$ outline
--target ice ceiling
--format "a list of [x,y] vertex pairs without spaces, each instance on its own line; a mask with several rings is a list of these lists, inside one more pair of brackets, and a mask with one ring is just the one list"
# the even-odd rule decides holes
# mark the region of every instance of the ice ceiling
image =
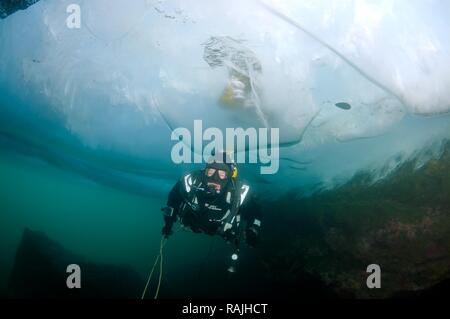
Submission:
[[[176,127],[192,128],[195,119],[202,119],[207,127],[280,127],[280,172],[274,176],[259,176],[250,164],[242,169],[255,184],[284,187],[300,186],[309,189],[346,180],[359,170],[369,169],[381,176],[388,166],[393,169],[406,159],[423,153],[438,155],[440,142],[450,136],[450,25],[450,2],[441,0],[382,0],[236,1],[176,0],[172,1],[118,0],[60,1],[43,0],[23,11],[17,12],[0,22],[0,113],[3,144],[76,170],[94,179],[133,189],[161,189],[161,183],[168,187],[186,168],[171,163],[170,153],[173,143],[170,139],[171,130]],[[67,6],[78,3],[81,10],[81,29],[67,28]]]

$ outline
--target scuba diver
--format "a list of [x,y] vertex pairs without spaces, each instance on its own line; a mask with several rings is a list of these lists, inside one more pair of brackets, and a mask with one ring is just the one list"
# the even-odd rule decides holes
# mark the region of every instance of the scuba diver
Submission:
[[[172,228],[174,223],[179,219],[181,224],[196,233],[204,233],[212,236],[219,235],[234,246],[235,250],[231,258],[234,263],[238,259],[239,246],[242,241],[253,248],[258,242],[261,224],[261,209],[255,198],[251,193],[249,186],[240,182],[237,177],[238,173],[237,168],[228,154],[224,152],[220,152],[209,159],[205,169],[190,173],[182,177],[174,186],[168,196],[167,207],[163,208],[165,225],[162,229],[162,234],[166,238],[173,234]],[[235,268],[233,263],[228,270],[230,272],[234,272]]]

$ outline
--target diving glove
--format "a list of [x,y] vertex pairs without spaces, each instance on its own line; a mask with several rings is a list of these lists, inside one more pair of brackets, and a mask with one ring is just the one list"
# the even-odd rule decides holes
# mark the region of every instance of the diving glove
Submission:
[[173,234],[172,225],[172,223],[168,223],[170,224],[165,224],[165,225],[162,229],[162,235],[166,238],[167,238],[171,235]]
[[165,223],[164,227],[162,229],[162,235],[166,238],[173,234],[172,227],[174,222],[176,221],[176,217],[174,215],[174,210],[173,208],[168,206],[161,209],[163,212],[164,219]]

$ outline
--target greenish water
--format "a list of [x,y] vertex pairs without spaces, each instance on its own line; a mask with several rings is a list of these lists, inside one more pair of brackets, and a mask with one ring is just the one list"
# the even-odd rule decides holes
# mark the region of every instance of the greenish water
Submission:
[[[0,246],[0,291],[3,296],[6,291],[8,277],[12,268],[16,249],[25,227],[44,232],[51,238],[59,242],[66,248],[95,262],[114,264],[126,264],[132,266],[144,279],[159,249],[160,231],[162,224],[160,209],[165,203],[165,199],[138,196],[104,186],[31,158],[27,158],[2,150],[0,154],[0,231],[1,235]],[[181,261],[185,265],[196,264],[199,255],[204,254],[209,244],[204,237],[182,232],[177,234],[176,241],[168,243],[166,251],[171,251],[171,246],[177,245],[176,252],[166,254],[165,272],[170,279],[170,273],[174,274]]]
[[[273,296],[331,296],[322,283],[337,288],[341,296],[350,295],[358,297],[388,297],[398,291],[426,288],[449,277],[448,266],[450,253],[449,236],[450,143],[440,158],[430,161],[420,169],[414,169],[414,162],[406,163],[393,174],[374,184],[368,183],[369,175],[357,175],[346,185],[308,197],[300,197],[295,192],[266,205],[261,245],[255,250],[245,249],[241,251],[240,269],[232,281],[227,276],[226,269],[231,249],[222,239],[182,231],[178,232],[168,241],[164,251],[164,268],[160,297],[174,297]],[[118,265],[129,265],[145,280],[159,250],[162,221],[160,209],[165,203],[166,197],[137,195],[99,184],[74,173],[47,164],[32,157],[27,157],[1,149],[0,154],[0,296],[7,295],[7,281],[13,265],[16,250],[25,227],[42,232],[69,250],[86,258],[91,262]],[[365,289],[365,266],[375,262],[383,264],[386,281],[385,290],[373,292]],[[155,288],[154,282],[150,286],[149,297]],[[321,280],[315,282],[310,275]]]

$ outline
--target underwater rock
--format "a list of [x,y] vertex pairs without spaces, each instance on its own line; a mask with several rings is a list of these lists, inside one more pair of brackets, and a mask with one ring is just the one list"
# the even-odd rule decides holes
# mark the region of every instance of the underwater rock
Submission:
[[3,19],[7,17],[15,12],[20,10],[24,10],[30,6],[38,2],[40,0],[2,0],[0,3],[0,18]]
[[[58,243],[49,239],[44,233],[25,229],[17,251],[14,266],[9,279],[8,298],[138,298],[143,288],[144,283],[137,273],[127,266],[122,266],[99,264],[92,263],[66,250]],[[81,289],[67,289],[66,281],[70,273],[66,273],[67,265],[76,264],[80,266],[81,272]]]
[[[388,298],[392,297],[413,298],[423,298],[439,291],[450,291],[442,288],[450,281],[450,143],[446,143],[440,158],[431,160],[422,166],[418,166],[416,158],[404,164],[394,173],[374,183],[370,173],[361,173],[344,185],[306,197],[299,198],[298,194],[290,194],[270,206],[266,215],[268,219],[265,224],[271,224],[271,229],[266,229],[266,242],[274,248],[266,247],[268,251],[277,253],[265,256],[265,262],[268,272],[284,272],[286,277],[295,278],[297,273],[305,271],[320,278],[341,296],[361,298]],[[365,283],[369,275],[366,270],[370,264],[381,265],[381,289],[369,289]]]

